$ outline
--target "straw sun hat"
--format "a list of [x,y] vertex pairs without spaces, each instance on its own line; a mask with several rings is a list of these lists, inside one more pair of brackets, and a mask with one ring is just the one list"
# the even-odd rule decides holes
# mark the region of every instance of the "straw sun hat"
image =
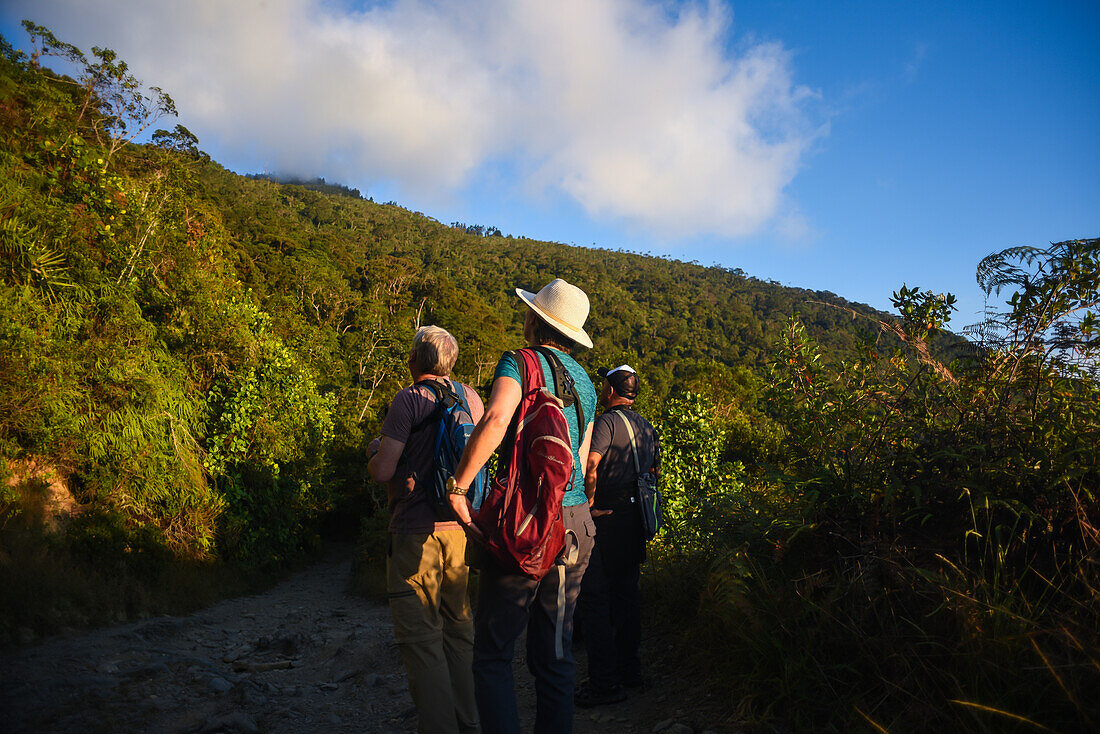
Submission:
[[515,289],[517,295],[525,303],[549,325],[574,341],[588,348],[593,348],[593,341],[582,328],[590,312],[590,304],[587,295],[579,288],[561,279],[555,279],[545,286],[536,294],[519,288]]

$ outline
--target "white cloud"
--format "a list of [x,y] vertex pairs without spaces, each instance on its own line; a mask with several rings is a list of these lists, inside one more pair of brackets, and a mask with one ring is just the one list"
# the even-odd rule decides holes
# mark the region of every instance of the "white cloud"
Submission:
[[355,10],[319,0],[17,0],[12,8],[86,49],[93,44],[113,47],[141,77],[166,89],[177,101],[184,123],[201,137],[265,162],[271,170],[323,175],[348,182],[392,181],[416,196],[440,195],[472,184],[483,165],[506,160],[521,174],[525,189],[563,191],[595,217],[619,221],[668,237],[708,234],[739,236],[757,231],[782,214],[783,189],[793,177],[814,134],[804,108],[812,93],[792,82],[790,56],[777,44],[758,44],[736,53],[728,49],[730,18],[723,5],[686,5],[677,9],[641,0],[454,0],[396,0]]
[[910,83],[915,80],[919,74],[929,52],[929,47],[927,43],[923,42],[919,42],[913,46],[912,54],[904,66],[903,78]]

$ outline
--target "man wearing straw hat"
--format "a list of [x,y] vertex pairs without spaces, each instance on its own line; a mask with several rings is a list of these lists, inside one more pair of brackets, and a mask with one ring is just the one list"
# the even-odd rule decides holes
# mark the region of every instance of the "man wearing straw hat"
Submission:
[[[585,370],[569,354],[579,346],[591,348],[593,343],[583,327],[589,312],[589,299],[581,289],[557,278],[535,293],[516,288],[517,296],[529,307],[524,324],[524,338],[530,347],[550,347],[572,379],[587,425],[579,425],[577,410],[564,410],[569,429],[575,468],[571,485],[567,487],[561,508],[565,528],[576,536],[579,547],[576,561],[564,570],[564,609],[559,610],[559,575],[551,573],[540,580],[505,571],[493,558],[486,558],[482,569],[475,622],[473,673],[476,697],[484,734],[520,732],[511,663],[516,639],[527,628],[527,666],[536,679],[537,708],[534,732],[565,734],[572,731],[574,704],[574,665],[570,647],[575,606],[582,579],[593,546],[595,530],[583,484],[597,395]],[[472,536],[481,533],[472,523],[469,505],[462,494],[506,434],[522,398],[521,376],[515,358],[507,353],[499,360],[486,413],[475,429],[453,478],[454,493],[449,497],[456,514]],[[549,363],[539,355],[547,385],[554,385]]]

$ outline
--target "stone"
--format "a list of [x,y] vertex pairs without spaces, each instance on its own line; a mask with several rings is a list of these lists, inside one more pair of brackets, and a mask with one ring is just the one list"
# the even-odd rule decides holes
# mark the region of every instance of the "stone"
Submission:
[[233,686],[230,682],[220,677],[213,677],[208,680],[207,687],[216,693],[225,693],[232,690]]
[[299,641],[297,635],[289,635],[274,640],[270,643],[269,648],[285,656],[291,656],[296,655],[299,649]]
[[223,655],[222,661],[226,663],[231,663],[237,660],[249,651],[249,646],[239,646],[230,650]]
[[359,675],[362,671],[357,669],[353,669],[345,672],[334,678],[333,683],[341,683],[353,678]]
[[675,723],[673,719],[667,719],[659,722],[655,725],[652,729],[653,734],[657,734],[661,732],[664,732]]
[[213,672],[217,672],[219,668],[212,660],[194,655],[188,654],[179,654],[177,655],[171,655],[172,662],[181,665],[187,665],[195,669],[204,669]]
[[242,732],[246,734],[255,734],[260,731],[255,721],[248,715],[240,711],[236,711],[226,715],[211,718],[206,722],[201,730],[202,734],[214,734],[218,732]]
[[244,696],[247,703],[251,706],[258,708],[266,707],[268,703],[269,699],[264,695],[258,691],[251,689],[245,692]]
[[665,730],[665,734],[693,734],[693,730],[691,727],[681,723],[675,723]]

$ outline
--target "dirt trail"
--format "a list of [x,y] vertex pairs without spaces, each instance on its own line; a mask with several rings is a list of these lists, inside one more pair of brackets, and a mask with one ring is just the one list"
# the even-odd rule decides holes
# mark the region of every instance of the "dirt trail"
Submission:
[[[341,548],[262,594],[227,600],[188,616],[162,617],[47,641],[6,654],[0,662],[0,729],[9,732],[152,732],[206,734],[221,732],[269,732],[273,734],[303,734],[315,732],[415,732],[416,718],[393,637],[388,607],[348,594],[351,548]],[[577,734],[621,732],[663,732],[679,734],[701,731],[699,709],[677,707],[667,696],[675,671],[655,677],[649,691],[615,705],[576,713]],[[526,730],[533,716],[533,682],[517,659],[517,693]]]

